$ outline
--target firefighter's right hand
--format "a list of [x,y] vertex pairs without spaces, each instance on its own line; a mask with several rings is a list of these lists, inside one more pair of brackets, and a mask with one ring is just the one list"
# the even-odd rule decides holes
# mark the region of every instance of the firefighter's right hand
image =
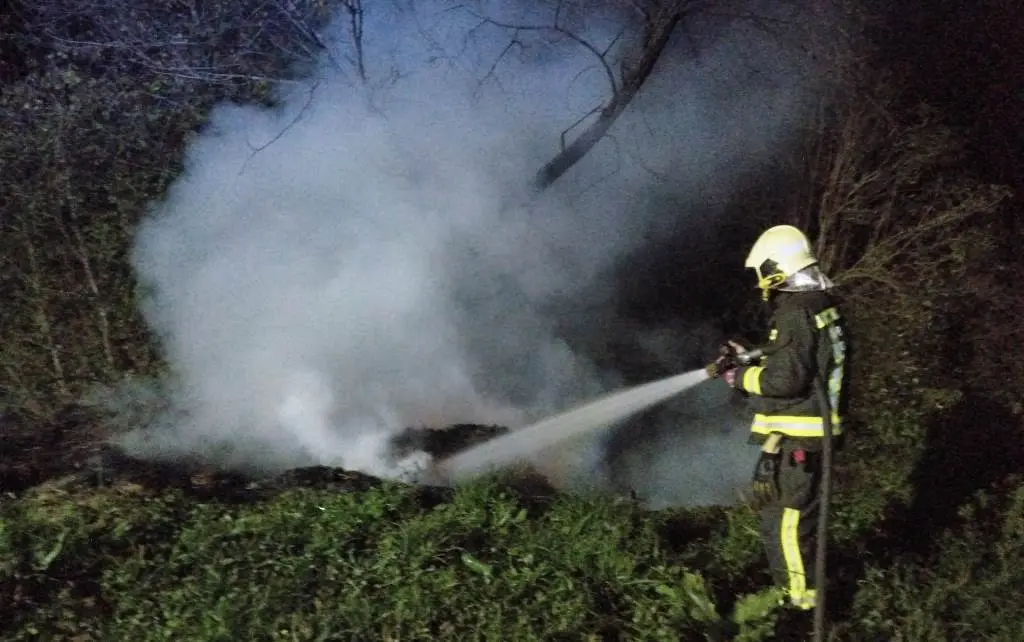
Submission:
[[746,352],[747,348],[743,345],[734,340],[728,340],[727,344],[734,354],[742,354]]

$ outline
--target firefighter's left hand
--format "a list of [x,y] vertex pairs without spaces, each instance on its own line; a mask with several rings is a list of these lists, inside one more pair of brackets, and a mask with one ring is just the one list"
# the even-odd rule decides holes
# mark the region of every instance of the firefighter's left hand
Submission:
[[734,387],[736,378],[736,368],[719,359],[707,365],[705,368],[707,375],[710,379],[720,378],[724,379],[729,386]]
[[731,387],[735,388],[737,372],[736,368],[729,368],[723,372],[721,376],[726,383]]
[[781,458],[778,454],[762,453],[758,459],[752,481],[753,503],[755,507],[759,508],[778,499],[780,495],[777,480],[777,476]]

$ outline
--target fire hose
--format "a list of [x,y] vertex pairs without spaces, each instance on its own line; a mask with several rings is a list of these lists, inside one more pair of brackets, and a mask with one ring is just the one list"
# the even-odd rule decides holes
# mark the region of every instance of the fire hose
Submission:
[[832,414],[824,383],[820,374],[815,379],[815,392],[822,412],[823,428],[822,473],[820,492],[820,505],[818,518],[815,559],[815,576],[816,598],[815,604],[813,638],[815,642],[822,642],[825,637],[825,597],[826,575],[825,570],[827,546],[827,530],[831,488],[832,446]]

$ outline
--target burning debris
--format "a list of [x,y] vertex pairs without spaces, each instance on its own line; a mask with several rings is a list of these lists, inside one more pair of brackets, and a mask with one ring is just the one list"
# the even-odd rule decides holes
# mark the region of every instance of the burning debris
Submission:
[[425,452],[435,459],[444,459],[475,445],[507,433],[509,428],[503,426],[468,424],[456,424],[443,428],[408,428],[393,438],[392,443],[395,458],[400,459],[419,451]]
[[[358,492],[367,490],[383,483],[382,479],[365,473],[326,466],[304,466],[269,475],[249,471],[226,469],[197,457],[168,460],[143,459],[129,455],[116,445],[105,441],[95,421],[86,421],[88,411],[76,406],[63,413],[50,425],[15,431],[15,417],[4,417],[4,425],[10,430],[3,453],[17,453],[21,459],[6,458],[0,468],[0,490],[10,497],[51,480],[63,479],[61,485],[82,486],[135,485],[155,491],[178,488],[196,497],[228,501],[255,500],[287,489],[300,487],[343,492]],[[421,453],[428,459],[441,459],[507,432],[505,427],[468,424],[459,424],[443,428],[408,428],[393,439],[394,459],[399,460]],[[428,494],[449,491],[429,484],[420,484]]]

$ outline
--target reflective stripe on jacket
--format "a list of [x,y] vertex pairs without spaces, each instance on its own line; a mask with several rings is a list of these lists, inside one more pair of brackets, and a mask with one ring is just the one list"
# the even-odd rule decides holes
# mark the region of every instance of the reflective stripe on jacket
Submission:
[[815,377],[821,373],[826,382],[833,434],[839,436],[843,431],[841,417],[844,398],[843,380],[846,363],[846,341],[843,322],[839,311],[826,292],[781,292],[777,293],[768,344],[763,346],[764,357],[759,364],[740,368],[737,372],[736,387],[747,393],[755,414],[751,428],[753,435],[765,437],[774,431],[795,438],[819,438],[824,436],[822,416],[826,409],[819,407],[814,387]]

